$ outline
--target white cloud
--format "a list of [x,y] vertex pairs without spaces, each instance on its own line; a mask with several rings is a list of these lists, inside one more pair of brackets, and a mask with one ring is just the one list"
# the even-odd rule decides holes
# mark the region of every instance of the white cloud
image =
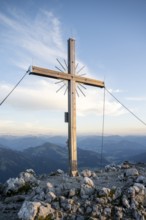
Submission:
[[[63,95],[66,89],[66,85],[60,92],[56,93],[56,91],[64,84],[54,84],[53,82],[41,79],[42,80],[38,80],[32,81],[33,77],[27,78],[27,82],[24,82],[28,85],[16,87],[16,89],[4,104],[6,104],[16,109],[21,109],[25,111],[51,110],[55,111],[60,110],[67,111],[67,93],[65,96]],[[87,90],[83,90],[87,97],[84,97],[80,91],[77,92],[81,95],[77,99],[77,114],[80,116],[84,116],[90,114],[102,115],[103,111],[103,90],[87,87]],[[125,110],[121,106],[120,104],[115,101],[111,101],[107,95],[105,103],[105,114],[108,115],[117,116],[123,114],[125,114]],[[13,87],[11,85],[5,84],[0,85],[1,91],[1,97],[0,95],[1,101],[6,96]]]
[[146,101],[146,97],[127,97],[126,100],[133,101]]
[[[104,102],[103,91],[104,93],[103,89],[93,89],[89,88],[86,93],[87,94],[87,98],[82,98],[79,102],[79,114],[83,116],[87,114],[91,114],[102,115],[103,113],[103,106]],[[115,101],[110,99],[109,96],[105,96],[105,114],[107,115],[114,116],[118,116],[126,113],[126,112],[122,107],[120,104]]]
[[[6,15],[1,12],[0,11],[0,15],[1,27],[5,27],[5,31],[0,34],[4,47],[11,48],[14,50],[13,57],[10,58],[11,64],[12,64],[23,70],[26,70],[30,64],[31,65],[42,66],[52,68],[56,65],[60,67],[55,58],[59,58],[61,62],[65,66],[63,59],[67,59],[67,54],[66,44],[62,37],[62,25],[59,19],[51,12],[46,11],[41,9],[35,18],[31,19],[21,12],[14,10],[9,10],[10,15]],[[90,71],[88,67],[79,59],[75,61],[78,65],[77,70],[78,72],[84,65],[85,67],[79,74],[87,73],[90,77]]]
[[[52,110],[53,109],[64,109],[65,102],[64,97],[59,100],[60,99],[56,97],[56,102],[54,96],[57,96],[56,91],[55,93],[56,88],[54,84],[48,82],[48,83],[42,80],[37,82],[31,82],[31,87],[25,87],[21,86],[17,87],[17,88],[6,101],[5,104],[7,104],[7,105],[17,109],[22,109],[26,111],[44,110],[48,109]],[[1,99],[7,95],[4,94],[8,94],[12,89],[13,88],[12,85],[9,85],[5,86],[1,86],[1,88],[3,88],[1,95]],[[61,95],[60,93],[59,96]]]
[[58,18],[54,16],[53,12],[48,12],[44,10],[40,10],[37,16],[33,19],[31,19],[17,11],[17,17],[16,15],[16,11],[14,15],[12,9],[11,15],[7,16],[1,12],[0,15],[0,21],[1,27],[5,27],[5,31],[1,34],[1,38],[4,44],[8,47],[13,45],[15,48],[13,62],[19,66],[26,69],[26,63],[28,67],[31,63],[32,59],[34,59],[35,64],[42,65],[48,65],[56,63],[56,57],[60,57],[65,58],[65,52],[66,52],[64,44],[62,40],[61,29],[61,24]]
[[[13,56],[11,59],[11,64],[23,70],[26,70],[30,64],[52,68],[58,64],[55,58],[66,59],[66,45],[62,39],[62,25],[59,19],[51,12],[41,9],[37,15],[37,16],[32,19],[29,18],[21,12],[17,11],[11,10],[9,16],[2,13],[0,13],[0,25],[5,28],[5,31],[0,33],[3,47],[12,48]],[[7,100],[4,104],[17,110],[29,111],[50,110],[54,111],[59,110],[67,111],[67,96],[64,96],[62,91],[56,94],[56,91],[60,85],[54,85],[51,80],[29,76],[25,81],[25,82],[18,87]],[[85,99],[80,92],[80,96],[77,100],[77,115],[83,116],[90,114],[102,115],[103,111],[103,90],[98,90],[89,88],[85,92],[87,97]],[[112,100],[106,96],[105,111],[107,115],[117,116],[125,113],[120,104]],[[0,86],[1,92],[0,97],[1,101],[9,92],[13,88],[13,84],[1,83]],[[90,71],[87,66],[81,73],[87,73],[90,77]],[[77,63],[79,63],[78,70],[85,64],[82,61],[78,59]],[[25,126],[30,128],[34,126],[30,122],[26,122]],[[110,91],[113,92],[121,92],[120,90]],[[10,123],[14,124],[15,122]]]
[[12,120],[0,120],[0,125],[1,127],[8,126],[12,126],[15,122]]
[[111,93],[121,93],[126,92],[120,89],[111,89],[111,88],[107,90]]

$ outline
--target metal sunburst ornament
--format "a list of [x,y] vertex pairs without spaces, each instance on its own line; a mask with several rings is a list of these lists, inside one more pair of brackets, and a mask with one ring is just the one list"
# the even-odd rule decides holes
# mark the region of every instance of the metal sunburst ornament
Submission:
[[[65,72],[66,74],[68,71],[68,67],[67,63],[65,59],[63,59],[63,63],[62,64],[58,58],[56,59],[59,65],[61,66],[57,67],[59,66],[55,66],[56,69],[63,73]],[[68,82],[65,80],[57,80],[59,81],[54,84],[60,84],[60,87],[57,89],[56,93],[57,91],[57,93],[63,89],[64,89],[64,95],[65,95],[68,89]],[[79,83],[77,83],[76,92],[77,96],[79,97],[81,93],[84,96],[86,96],[84,92],[83,93],[83,89],[86,90],[86,88],[83,84]],[[85,66],[80,67],[82,68],[77,68],[79,67],[79,63],[77,63],[75,69],[77,75],[82,76],[86,75],[86,73],[81,73],[82,71],[85,67]]]

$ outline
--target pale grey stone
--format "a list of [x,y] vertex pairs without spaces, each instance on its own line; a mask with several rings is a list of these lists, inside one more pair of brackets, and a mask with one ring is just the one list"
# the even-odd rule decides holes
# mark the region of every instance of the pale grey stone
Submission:
[[37,183],[37,180],[35,176],[35,172],[31,169],[27,169],[25,172],[21,172],[19,176],[20,176],[20,178],[24,179],[25,183],[31,183],[32,184]]
[[113,172],[117,171],[117,167],[116,169],[115,165],[109,164],[111,165],[107,165],[106,164],[105,169],[106,172],[113,171]]
[[139,174],[138,170],[135,168],[129,168],[131,169],[127,169],[125,173],[126,177],[134,176],[138,176]]
[[18,214],[19,219],[26,220],[34,220],[34,219],[36,216],[38,212],[38,208],[42,205],[41,204],[40,202],[35,202],[25,201],[22,206]]
[[138,187],[140,191],[144,191],[145,187],[143,184],[139,183],[134,183],[134,186]]
[[[128,189],[128,193],[131,198],[134,198],[135,197],[135,193],[136,191],[134,187],[131,187]],[[137,186],[137,188],[138,188],[138,187]]]
[[110,218],[111,214],[111,208],[107,207],[104,209],[104,212],[105,216],[109,216]]
[[77,189],[74,188],[70,189],[69,193],[69,197],[72,197],[76,195],[76,190]]
[[53,210],[50,204],[43,204],[45,203],[41,204],[41,206],[39,208],[38,217],[43,217],[44,218],[49,215],[53,215],[54,211],[54,208]]
[[108,200],[105,198],[96,198],[96,202],[101,205],[103,205],[107,204]]
[[123,206],[127,208],[130,208],[130,205],[128,200],[126,196],[123,196],[122,201]]
[[144,176],[141,175],[137,177],[136,182],[139,183],[144,183],[146,179]]
[[57,174],[61,174],[59,175],[64,174],[64,171],[60,169],[58,169],[57,172]]
[[116,199],[120,197],[122,193],[122,191],[120,187],[118,187],[115,191],[114,195],[113,196],[114,199]]
[[25,172],[21,172],[19,175],[19,177],[15,178],[11,178],[6,181],[5,189],[5,193],[7,193],[11,191],[12,192],[16,192],[23,187],[27,185],[27,186],[30,185],[30,187],[34,185],[38,184],[38,181],[34,175],[35,175],[35,172],[31,169],[26,170]]
[[119,180],[122,181],[125,179],[124,176],[124,174],[120,174],[118,177]]
[[[19,188],[27,183],[31,190],[29,194],[23,196],[24,202],[20,210],[18,215],[21,220],[32,220],[48,217],[58,220],[69,219],[75,220],[81,218],[85,219],[87,218],[92,219],[108,220],[106,219],[123,220],[130,220],[135,219],[140,220],[144,220],[146,215],[145,206],[146,208],[146,190],[144,181],[146,180],[145,169],[136,169],[135,167],[124,170],[116,165],[113,164],[108,166],[108,173],[104,171],[101,172],[96,171],[96,173],[90,170],[85,170],[81,176],[75,177],[70,177],[64,174],[60,174],[55,176],[46,176],[45,179],[39,179],[39,186],[38,183],[38,178],[32,170],[28,170],[20,174],[19,177],[11,179],[7,183],[7,188],[17,191]],[[4,211],[8,212],[12,209],[18,209],[19,199],[17,195],[9,198],[5,198],[5,205],[7,206]],[[128,219],[130,215],[134,216]],[[17,206],[13,206],[15,202]],[[98,172],[98,179],[96,174]],[[141,176],[138,176],[140,172]],[[0,206],[2,210],[4,208]]]
[[15,178],[11,178],[6,181],[6,190],[5,188],[6,194],[8,191],[12,191],[16,192],[25,185],[25,180],[22,178],[17,178],[19,177]]
[[106,196],[106,197],[110,194],[111,190],[109,188],[103,187],[99,192],[99,196],[104,196],[102,197]]
[[93,188],[94,188],[94,184],[92,180],[88,177],[84,177],[84,183]]
[[89,205],[86,209],[86,214],[90,214],[92,211],[92,209]]
[[85,177],[91,177],[92,175],[92,174],[91,170],[85,169],[87,170],[83,170],[81,173],[82,176]]
[[54,192],[54,185],[53,187],[52,183],[49,182],[48,181],[44,187],[46,192]]
[[94,172],[92,172],[92,176],[93,178],[97,178],[97,174]]
[[49,193],[45,194],[45,199],[49,202],[51,202],[56,199],[56,194],[55,196],[54,192],[47,192]]

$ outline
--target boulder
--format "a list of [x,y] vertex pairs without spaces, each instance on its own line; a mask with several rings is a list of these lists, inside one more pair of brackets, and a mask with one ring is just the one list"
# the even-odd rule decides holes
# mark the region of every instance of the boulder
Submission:
[[36,216],[38,212],[38,210],[41,205],[41,203],[39,202],[35,202],[25,201],[22,206],[19,212],[18,211],[18,215],[19,219],[26,220],[34,220],[34,219]]
[[58,175],[60,175],[64,174],[64,171],[60,169],[58,169],[57,172]]
[[91,170],[85,169],[87,170],[83,170],[81,173],[82,176],[85,177],[91,177],[92,175],[92,174]]
[[6,181],[5,187],[5,191],[6,195],[8,193],[16,193],[23,188],[24,192],[26,189],[26,191],[30,189],[33,186],[37,185],[39,182],[35,176],[35,172],[31,169],[27,169],[25,172],[21,172],[19,175],[19,177],[15,178],[11,178]]
[[115,171],[113,172],[117,171],[117,168],[115,164],[109,164],[111,165],[107,165],[106,164],[105,169],[106,172]]
[[108,197],[111,191],[109,188],[107,188],[103,187],[99,192],[99,196],[104,197]]
[[129,208],[130,208],[130,205],[128,200],[126,196],[124,195],[122,199],[122,203],[124,207]]
[[111,208],[107,207],[105,208],[104,209],[104,214],[106,217],[110,217],[111,215]]
[[145,177],[141,175],[137,177],[136,182],[139,183],[146,183],[146,177]]
[[93,188],[94,188],[94,184],[92,180],[90,178],[86,177],[84,177],[84,183]]
[[11,178],[6,181],[5,193],[7,194],[8,193],[12,192],[16,192],[21,188],[24,186],[25,186],[25,182],[23,178],[17,178],[19,177],[15,178]]
[[72,197],[76,195],[76,190],[77,189],[73,188],[69,190],[69,197]]
[[137,169],[135,168],[129,168],[131,169],[127,169],[125,173],[125,176],[128,177],[133,177],[134,176],[135,177],[139,175],[139,173]]
[[54,186],[51,184],[53,183],[47,182],[45,186],[44,186],[46,194],[48,192],[54,192]]
[[54,208],[53,210],[50,204],[48,204],[39,202],[35,202],[25,201],[22,206],[18,214],[19,219],[26,220],[32,220],[37,219],[42,217],[44,218],[48,216],[52,216],[54,212]]
[[41,203],[41,206],[39,208],[38,216],[40,219],[43,218],[45,219],[48,215],[48,219],[50,216],[50,218],[54,216],[55,215],[53,215],[55,211],[51,206],[50,204],[46,203]]
[[50,203],[56,199],[56,194],[55,196],[54,192],[47,192],[49,193],[45,194],[45,201],[49,203]]

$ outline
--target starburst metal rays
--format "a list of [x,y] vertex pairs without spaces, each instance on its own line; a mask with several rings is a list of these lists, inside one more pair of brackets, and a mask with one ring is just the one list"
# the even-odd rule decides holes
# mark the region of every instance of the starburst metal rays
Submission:
[[66,70],[66,69],[59,60],[60,59],[56,59],[60,65],[63,69],[65,72]]
[[[67,73],[68,71],[68,65],[65,59],[63,60],[63,64],[58,58],[56,59],[59,65],[59,67],[57,66],[54,67],[61,72],[63,72]],[[65,89],[64,91],[64,95],[65,95],[68,89],[68,82],[65,80],[60,80],[54,83],[56,84],[60,84],[60,86],[58,90],[55,92],[57,93],[63,89]],[[83,93],[83,89],[86,90],[86,87],[80,83],[77,83],[76,89],[76,93],[78,97],[79,97],[81,93],[84,97],[86,96],[84,92]],[[85,67],[85,66],[80,67],[82,68],[77,68],[79,67],[79,63],[77,63],[75,69],[77,75],[81,76],[86,75],[85,73],[79,74]]]
[[66,60],[64,58],[64,62],[67,69],[68,69],[68,66]]
[[84,66],[80,68],[77,72],[78,75],[79,73],[80,72],[86,67]]

